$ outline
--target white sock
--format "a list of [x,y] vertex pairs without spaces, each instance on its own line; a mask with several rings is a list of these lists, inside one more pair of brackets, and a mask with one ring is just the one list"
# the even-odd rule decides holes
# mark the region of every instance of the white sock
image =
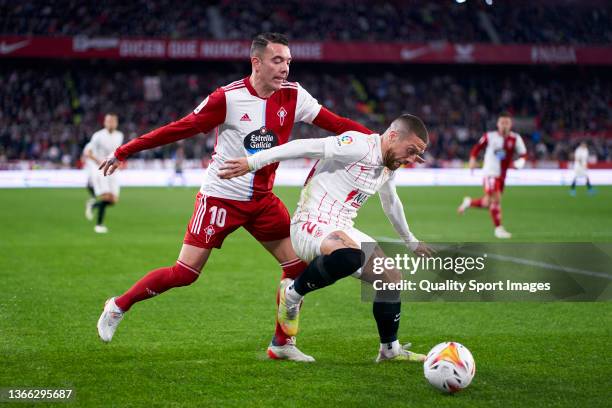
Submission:
[[303,299],[303,296],[296,292],[294,288],[294,284],[291,284],[286,290],[285,294],[287,301],[293,304],[297,304],[298,303]]
[[399,354],[400,346],[399,342],[400,341],[396,340],[390,343],[380,343],[380,347],[382,354],[388,357],[389,356],[393,356]]
[[115,298],[112,298],[110,302],[112,309],[114,309],[113,312],[119,313],[123,314],[124,313],[122,309],[116,305],[115,300]]

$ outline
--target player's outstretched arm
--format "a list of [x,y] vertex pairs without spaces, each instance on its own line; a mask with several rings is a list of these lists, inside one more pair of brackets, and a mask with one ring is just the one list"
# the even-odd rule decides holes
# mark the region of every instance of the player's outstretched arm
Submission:
[[369,146],[365,138],[355,137],[356,132],[347,132],[341,135],[324,138],[304,139],[295,140],[257,153],[247,158],[234,159],[226,160],[219,173],[220,178],[231,178],[243,175],[250,171],[254,172],[270,164],[286,160],[299,158],[330,159],[346,163],[354,162],[364,157],[369,152]]
[[325,144],[327,138],[317,138],[315,139],[300,139],[291,141],[282,145],[261,151],[251,156],[226,160],[220,169],[219,176],[223,179],[228,179],[241,176],[249,172],[258,170],[270,164],[290,159],[303,158],[309,158],[320,159],[324,157],[326,149]]
[[179,120],[168,124],[141,136],[117,148],[114,155],[119,161],[124,161],[130,156],[138,152],[160,146],[172,143],[185,138],[191,137],[199,133],[206,133],[225,122],[226,112],[226,104],[225,93],[221,87],[209,95],[193,112]]
[[108,176],[114,173],[117,168],[120,167],[121,163],[116,157],[112,156],[102,161],[98,169],[102,171],[104,175],[104,176]]
[[379,193],[383,210],[398,234],[406,244],[408,248],[418,255],[425,256],[431,256],[435,251],[424,243],[419,241],[410,230],[407,220],[405,216],[402,203],[397,193],[394,181],[390,179],[380,188]]
[[201,132],[200,127],[194,114],[192,113],[177,121],[168,124],[152,131],[132,140],[116,149],[114,156],[120,161],[124,161],[130,156],[138,152],[145,150],[172,143],[195,135]]
[[370,134],[375,133],[375,132],[355,121],[338,115],[332,112],[325,107],[321,107],[320,111],[313,121],[313,124],[321,128],[336,134],[340,134],[349,131],[356,131],[361,133]]
[[311,124],[338,135],[348,131],[355,131],[367,134],[376,133],[359,123],[347,118],[338,115],[319,104],[317,100],[310,95],[304,88],[297,84],[296,122],[301,121]]

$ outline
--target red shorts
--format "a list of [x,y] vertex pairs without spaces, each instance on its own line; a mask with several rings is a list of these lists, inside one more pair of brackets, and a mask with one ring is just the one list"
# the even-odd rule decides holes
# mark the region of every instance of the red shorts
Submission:
[[278,197],[271,193],[255,201],[240,201],[208,196],[198,192],[196,199],[193,214],[189,223],[183,243],[203,248],[220,248],[225,238],[231,233],[240,227],[244,227],[251,235],[261,242],[280,240],[290,236],[290,217],[287,209]]
[[503,177],[486,176],[483,180],[484,190],[486,194],[492,194],[496,192],[503,193],[505,181]]

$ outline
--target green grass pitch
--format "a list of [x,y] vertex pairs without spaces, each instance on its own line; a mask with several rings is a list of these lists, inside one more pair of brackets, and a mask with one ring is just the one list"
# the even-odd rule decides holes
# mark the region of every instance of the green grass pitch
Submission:
[[[612,399],[612,308],[609,303],[404,303],[400,340],[413,342],[413,349],[426,353],[432,345],[448,340],[460,341],[472,351],[478,365],[475,379],[468,389],[451,397],[439,393],[425,381],[420,364],[374,364],[378,341],[370,305],[360,301],[359,282],[350,278],[308,296],[303,309],[299,346],[318,360],[310,365],[266,360],[264,352],[273,332],[274,296],[280,271],[272,257],[243,229],[229,237],[221,250],[214,252],[200,279],[193,286],[174,290],[133,307],[110,344],[102,344],[96,334],[96,322],[106,297],[119,294],[150,269],[174,263],[192,210],[196,189],[124,188],[119,205],[107,211],[109,235],[96,235],[83,216],[85,189],[48,189],[0,190],[0,387],[74,388],[77,397],[69,406],[127,407],[132,406],[305,406],[512,407],[609,406]],[[543,242],[612,242],[612,187],[600,187],[597,195],[589,198],[582,188],[574,199],[561,187],[508,187],[503,202],[504,223],[518,241]],[[424,241],[493,241],[491,221],[486,211],[472,211],[460,218],[454,211],[464,194],[480,195],[480,188],[440,187],[400,188],[412,230]],[[395,236],[375,197],[362,209],[356,226],[373,236]],[[276,191],[292,211],[300,189],[282,188]]]

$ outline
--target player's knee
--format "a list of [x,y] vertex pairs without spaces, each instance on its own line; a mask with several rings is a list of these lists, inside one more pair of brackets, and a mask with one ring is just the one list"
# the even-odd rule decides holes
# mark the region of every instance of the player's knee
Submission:
[[172,281],[175,286],[187,286],[191,284],[197,280],[200,273],[195,269],[179,261],[172,267]]
[[325,269],[335,281],[336,280],[346,277],[352,274],[362,267],[365,261],[365,255],[363,251],[359,249],[349,248],[342,248],[334,251],[324,258],[324,263]]

